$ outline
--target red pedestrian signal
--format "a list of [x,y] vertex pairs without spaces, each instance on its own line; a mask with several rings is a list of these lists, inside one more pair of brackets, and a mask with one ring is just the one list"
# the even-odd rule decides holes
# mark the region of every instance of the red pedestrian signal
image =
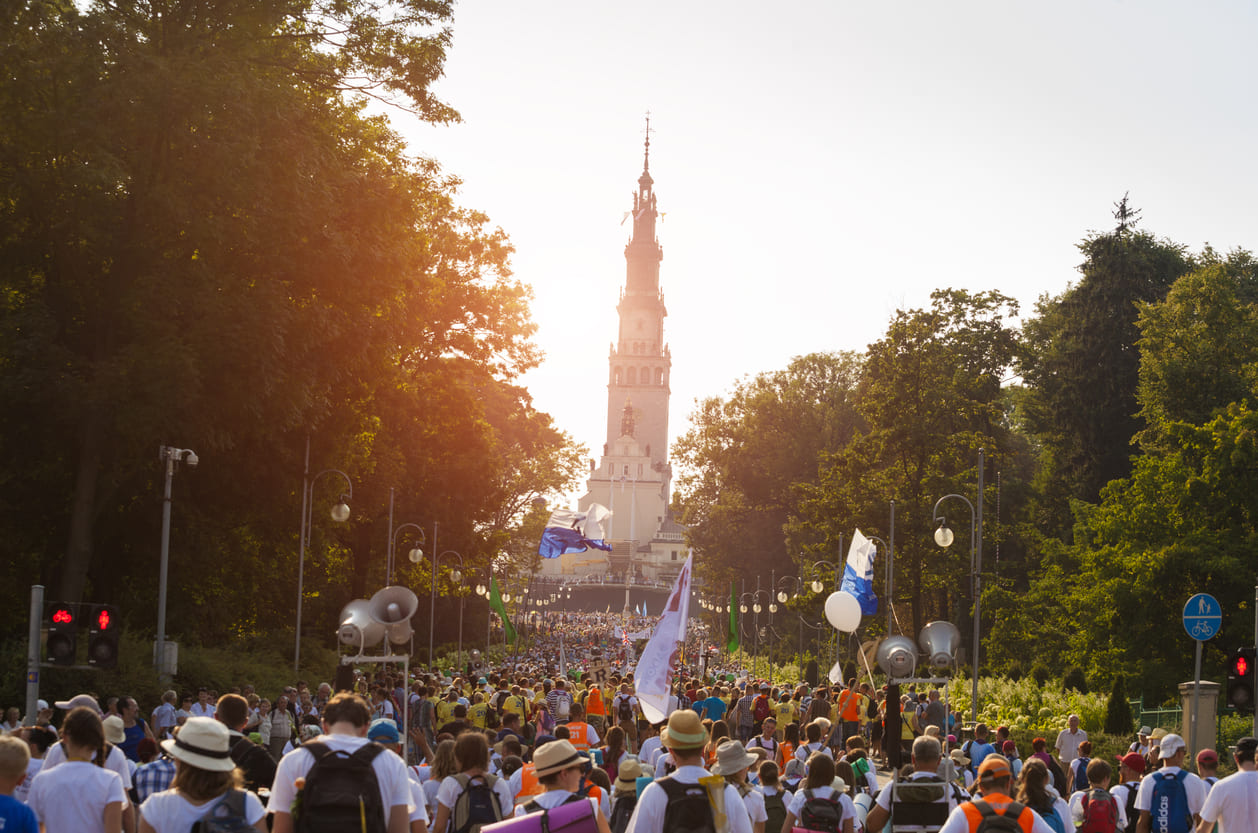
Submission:
[[46,605],[47,635],[45,650],[45,661],[55,665],[68,666],[74,664],[77,648],[77,635],[76,610],[74,605],[57,602]]
[[1234,664],[1234,674],[1237,676],[1244,677],[1249,675],[1250,667],[1246,657],[1242,656],[1238,656]]
[[98,630],[108,630],[112,621],[110,612],[107,608],[103,608],[98,611],[96,621],[96,626]]
[[1241,647],[1234,651],[1228,668],[1227,693],[1227,703],[1241,713],[1253,712],[1255,702],[1254,673],[1256,651],[1254,647]]
[[90,665],[110,669],[116,667],[118,656],[118,632],[115,626],[116,618],[115,609],[110,605],[100,605],[93,608],[89,625],[88,661]]

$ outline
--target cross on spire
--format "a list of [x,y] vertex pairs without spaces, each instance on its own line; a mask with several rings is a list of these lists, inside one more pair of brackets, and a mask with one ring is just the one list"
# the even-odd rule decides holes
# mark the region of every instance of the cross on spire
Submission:
[[650,126],[650,111],[648,110],[645,115],[646,124],[645,129],[644,154],[644,173],[649,172],[649,160],[650,134],[654,132]]

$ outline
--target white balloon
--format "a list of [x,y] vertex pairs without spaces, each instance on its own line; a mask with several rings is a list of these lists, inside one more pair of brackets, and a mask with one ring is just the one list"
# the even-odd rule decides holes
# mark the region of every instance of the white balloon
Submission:
[[824,608],[826,617],[832,626],[842,632],[854,632],[859,626],[862,615],[859,602],[854,596],[845,591],[838,591],[831,594],[826,600]]

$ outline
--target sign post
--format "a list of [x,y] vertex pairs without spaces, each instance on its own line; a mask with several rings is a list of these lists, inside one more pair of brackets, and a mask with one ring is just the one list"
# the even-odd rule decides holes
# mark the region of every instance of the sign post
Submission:
[[1183,624],[1188,635],[1194,639],[1196,644],[1195,660],[1193,704],[1190,726],[1190,755],[1195,755],[1197,751],[1196,744],[1197,735],[1203,643],[1217,634],[1221,626],[1222,615],[1221,606],[1213,596],[1203,593],[1198,593],[1189,599],[1183,610]]

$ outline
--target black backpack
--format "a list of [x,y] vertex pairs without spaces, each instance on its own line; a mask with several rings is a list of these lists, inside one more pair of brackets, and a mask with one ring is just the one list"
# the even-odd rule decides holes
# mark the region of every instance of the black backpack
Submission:
[[619,722],[628,722],[632,723],[634,720],[634,710],[628,697],[622,697],[618,702],[617,710]]
[[809,830],[825,833],[836,833],[840,830],[843,812],[841,803],[838,797],[838,793],[834,793],[829,797],[820,797],[815,795],[811,789],[804,789],[805,800],[800,813],[800,826]]
[[627,794],[617,798],[613,805],[609,824],[612,833],[624,833],[635,809],[637,804],[637,794]]
[[665,790],[668,801],[661,833],[715,833],[715,823],[706,787],[699,784],[684,784],[670,776],[656,782]]
[[764,830],[776,832],[781,830],[787,814],[783,791],[779,789],[774,795],[765,795],[764,800],[767,817]]
[[503,817],[500,803],[494,788],[497,778],[489,774],[474,777],[463,774],[453,776],[462,789],[451,812],[451,833],[478,833],[481,826],[501,821]]
[[982,800],[975,800],[973,804],[980,814],[980,821],[975,833],[1021,833],[1021,828],[1018,821],[1025,809],[1025,805],[1015,801],[1009,803],[1004,814],[999,814],[986,802]]
[[1137,833],[1137,825],[1139,812],[1135,810],[1135,804],[1139,783],[1137,782],[1131,782],[1123,785],[1127,787],[1127,796],[1125,804],[1125,811],[1127,822],[1126,833]]
[[355,830],[365,833],[386,833],[386,815],[373,765],[376,756],[386,751],[379,744],[367,743],[352,753],[332,749],[319,741],[310,741],[302,745],[312,756],[315,762],[306,775],[306,782],[300,794],[300,806],[295,814],[295,833],[339,833]]
[[231,789],[212,805],[210,809],[197,820],[191,829],[191,833],[243,833],[243,831],[253,830],[254,826],[247,821],[245,814],[245,794],[243,790]]
[[935,775],[895,781],[891,786],[891,821],[893,829],[903,826],[914,826],[936,831],[942,827],[949,814],[949,804],[945,799],[950,789],[956,791],[956,786]]

